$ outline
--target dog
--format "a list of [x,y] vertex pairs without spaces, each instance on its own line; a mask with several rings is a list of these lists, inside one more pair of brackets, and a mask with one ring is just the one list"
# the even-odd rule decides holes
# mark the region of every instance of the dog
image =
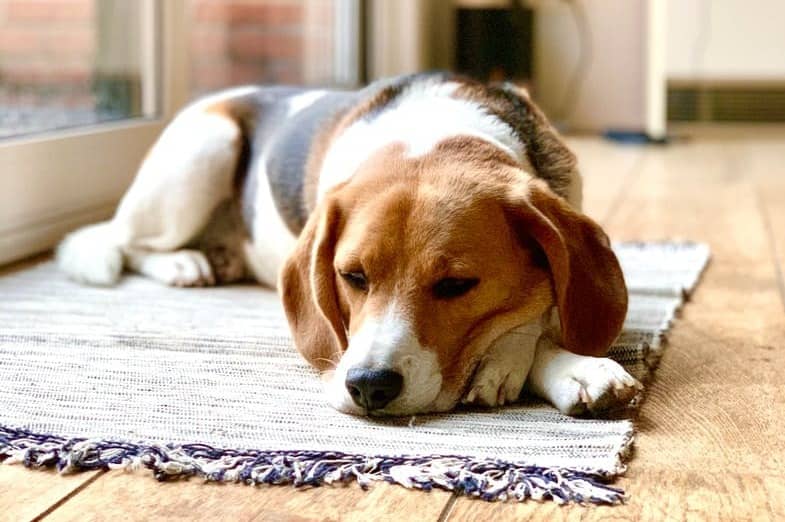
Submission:
[[77,282],[98,285],[114,285],[125,268],[172,286],[220,285],[250,278],[279,291],[297,350],[321,373],[328,403],[340,411],[356,415],[395,415],[449,411],[461,403],[493,407],[516,401],[524,389],[547,400],[566,415],[595,414],[628,404],[641,385],[617,363],[603,356],[622,328],[628,302],[623,274],[604,231],[581,211],[581,181],[575,157],[524,90],[510,83],[491,85],[441,72],[382,80],[356,91],[311,90],[289,87],[237,87],[197,100],[178,114],[152,147],[112,219],[77,231],[66,237],[55,252],[60,268]]

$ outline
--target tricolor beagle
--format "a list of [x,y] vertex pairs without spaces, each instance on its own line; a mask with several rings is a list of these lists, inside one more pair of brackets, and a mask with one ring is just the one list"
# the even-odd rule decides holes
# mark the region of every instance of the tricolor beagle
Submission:
[[279,289],[296,346],[307,361],[322,372],[327,399],[336,409],[353,414],[403,414],[450,410],[460,402],[494,406],[517,400],[524,386],[568,414],[595,412],[628,403],[640,385],[616,363],[602,356],[622,328],[628,298],[620,267],[601,228],[581,213],[581,181],[574,157],[524,91],[510,84],[489,86],[443,73],[382,80],[354,93],[278,87],[244,87],[224,91],[191,104],[173,120],[149,153],[111,221],[87,227],[68,236],[57,250],[59,265],[76,281],[107,286],[117,281],[124,267],[171,285],[196,286],[226,283],[250,277]]

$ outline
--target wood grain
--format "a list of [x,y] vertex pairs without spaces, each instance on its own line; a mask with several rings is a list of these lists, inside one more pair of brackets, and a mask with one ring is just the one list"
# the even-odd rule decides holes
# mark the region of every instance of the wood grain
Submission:
[[785,139],[778,137],[764,136],[763,138],[747,139],[740,142],[741,151],[738,168],[745,169],[755,185],[761,212],[764,218],[764,223],[769,236],[771,254],[777,266],[778,285],[782,298],[783,306],[785,310],[785,160]]
[[147,472],[109,472],[51,514],[46,520],[59,521],[111,520],[118,518],[129,521],[169,519],[196,520],[224,520],[327,521],[335,520],[382,521],[399,521],[416,513],[418,520],[437,520],[450,495],[445,492],[412,492],[382,483],[374,485],[369,491],[363,491],[357,486],[315,488],[298,490],[282,486],[248,486],[240,484],[206,484],[200,480],[158,483]]
[[625,191],[639,169],[645,155],[645,149],[638,147],[621,147],[611,142],[595,139],[584,139],[570,139],[570,145],[578,158],[580,170],[583,176],[583,209],[586,214],[600,222],[607,221],[618,208],[618,203],[622,200],[621,195]]
[[782,283],[785,223],[785,128],[708,130],[692,141],[654,148],[619,146],[591,138],[571,139],[586,178],[584,209],[603,223],[614,239],[645,240],[684,238],[709,242],[714,256],[700,286],[669,335],[670,343],[639,414],[635,454],[627,474],[618,483],[630,493],[626,505],[613,507],[558,506],[552,503],[488,503],[438,492],[428,494],[380,484],[367,493],[356,487],[295,490],[288,488],[204,484],[198,480],[160,484],[145,473],[108,472],[68,498],[85,475],[70,478],[0,466],[0,520],[9,513],[13,520],[32,518],[52,506],[51,520],[151,519],[326,520],[506,520],[523,519],[572,520],[785,520],[785,342],[785,287]]
[[[730,520],[775,520],[782,518],[785,501],[785,383],[781,373],[785,362],[785,319],[765,216],[760,211],[758,187],[763,187],[770,212],[779,213],[785,200],[785,190],[768,177],[782,174],[746,170],[750,151],[741,144],[721,138],[647,150],[617,209],[604,224],[614,239],[629,240],[687,238],[710,243],[714,256],[700,286],[669,335],[670,342],[639,415],[635,457],[625,478],[619,482],[631,495],[627,505],[610,508],[571,506],[558,508],[551,504],[504,504],[488,508],[463,498],[457,500],[447,520],[468,520],[483,516],[505,519],[530,518],[577,520],[613,519],[628,520],[701,519]],[[756,153],[770,152],[763,164],[774,164],[774,144],[757,144]],[[778,217],[771,219],[772,228],[783,226]]]
[[2,464],[0,468],[0,521],[7,521],[32,520],[41,516],[71,496],[97,477],[102,472],[88,472],[75,475],[62,476],[52,471],[30,470],[21,465]]
[[550,522],[569,521],[620,521],[655,522],[677,520],[726,520],[730,521],[763,520],[782,520],[785,515],[782,502],[771,502],[785,497],[785,479],[779,476],[768,476],[756,474],[725,473],[717,475],[702,472],[668,471],[645,468],[630,473],[624,482],[635,487],[636,493],[622,506],[560,506],[551,502],[538,503],[530,502],[521,504],[503,503],[490,504],[478,502],[457,503],[447,519],[451,521],[502,520],[546,520]]

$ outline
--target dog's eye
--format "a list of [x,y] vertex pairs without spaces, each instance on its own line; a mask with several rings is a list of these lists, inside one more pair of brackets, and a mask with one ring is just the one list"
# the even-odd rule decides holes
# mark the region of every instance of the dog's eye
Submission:
[[454,278],[445,278],[436,283],[433,287],[434,296],[439,299],[450,299],[462,296],[467,293],[479,283],[479,279],[475,278],[462,279]]
[[356,289],[364,292],[368,290],[368,283],[366,275],[361,271],[357,271],[355,272],[340,272],[341,277],[349,283],[353,287]]

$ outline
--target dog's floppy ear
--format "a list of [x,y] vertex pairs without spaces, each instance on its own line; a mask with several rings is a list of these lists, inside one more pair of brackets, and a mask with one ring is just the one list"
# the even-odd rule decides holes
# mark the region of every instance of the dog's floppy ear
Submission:
[[328,199],[321,203],[311,215],[299,237],[295,248],[283,266],[279,280],[279,290],[293,337],[297,348],[308,362],[319,369],[327,369],[337,362],[340,355],[347,347],[347,338],[339,307],[333,265],[333,260],[339,225],[340,213],[337,205]]
[[570,207],[567,202],[537,182],[530,182],[521,190],[518,186],[508,198],[508,214],[518,233],[537,242],[544,253],[550,268],[565,348],[577,354],[599,356],[604,355],[621,330],[627,311],[627,291],[620,266],[607,237],[598,224]]

